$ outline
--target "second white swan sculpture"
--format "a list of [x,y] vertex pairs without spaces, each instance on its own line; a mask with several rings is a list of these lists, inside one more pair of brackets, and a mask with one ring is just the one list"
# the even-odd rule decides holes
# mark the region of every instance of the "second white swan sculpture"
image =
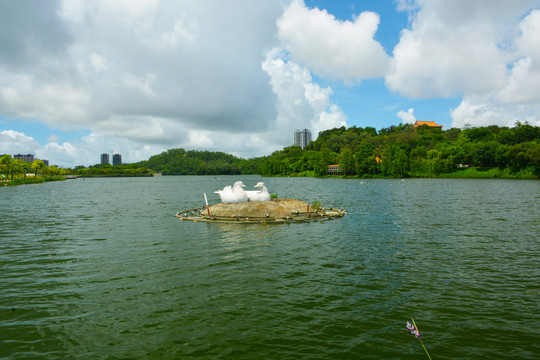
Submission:
[[218,190],[214,192],[219,195],[223,203],[236,203],[247,202],[248,200],[247,194],[243,188],[245,185],[240,181],[236,181],[233,186],[227,186],[222,190]]
[[258,188],[261,190],[249,191],[245,191],[248,197],[249,201],[269,201],[270,199],[270,195],[264,183],[263,182],[259,182],[253,187]]

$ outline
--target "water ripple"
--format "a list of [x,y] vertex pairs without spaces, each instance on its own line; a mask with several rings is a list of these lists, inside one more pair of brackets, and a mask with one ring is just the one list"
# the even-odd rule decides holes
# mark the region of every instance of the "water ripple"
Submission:
[[[326,359],[330,358],[409,359],[424,356],[423,349],[404,329],[404,324],[413,314],[422,332],[425,344],[435,359],[469,358],[534,359],[540,350],[537,344],[540,296],[537,281],[540,275],[538,239],[540,224],[539,183],[532,181],[406,180],[264,179],[272,193],[346,208],[349,212],[344,219],[306,224],[246,226],[181,222],[172,216],[176,211],[202,204],[202,196],[237,180],[232,177],[167,177],[142,179],[94,179],[0,189],[0,209],[11,209],[0,216],[0,332],[7,335],[0,339],[0,358],[102,358],[233,358]],[[252,186],[262,179],[246,176],[243,182]]]

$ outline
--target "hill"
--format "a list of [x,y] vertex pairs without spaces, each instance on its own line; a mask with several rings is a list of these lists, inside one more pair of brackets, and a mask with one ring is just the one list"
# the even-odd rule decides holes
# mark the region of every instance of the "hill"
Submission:
[[235,175],[242,174],[245,163],[245,160],[235,157],[232,155],[220,152],[185,150],[181,149],[172,149],[157,155],[153,156],[148,160],[136,164],[140,167],[145,167],[151,169],[155,172],[160,172],[164,175]]

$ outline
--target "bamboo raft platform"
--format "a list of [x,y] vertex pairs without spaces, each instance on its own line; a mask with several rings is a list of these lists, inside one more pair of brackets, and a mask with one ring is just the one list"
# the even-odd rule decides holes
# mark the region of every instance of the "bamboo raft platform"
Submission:
[[346,213],[343,209],[339,210],[335,209],[311,209],[309,205],[301,200],[289,199],[273,199],[269,201],[258,201],[228,204],[222,203],[206,207],[190,209],[178,212],[174,215],[179,219],[200,222],[231,223],[261,223],[270,224],[298,222],[303,222],[335,219],[343,217]]

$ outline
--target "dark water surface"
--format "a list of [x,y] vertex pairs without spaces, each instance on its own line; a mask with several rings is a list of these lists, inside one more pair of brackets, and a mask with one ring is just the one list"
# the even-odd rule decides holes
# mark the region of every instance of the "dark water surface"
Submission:
[[70,180],[65,182],[0,188],[0,359],[173,359],[192,358],[253,359],[427,359],[420,343],[404,329],[412,315],[423,334],[423,341],[433,359],[538,359],[540,351],[540,181],[498,180],[364,180],[263,178],[272,194],[346,208],[350,212],[342,219],[323,222],[280,225],[245,225],[181,222],[172,216],[178,211],[202,205],[204,191],[215,204],[213,191],[242,179],[249,189],[262,179],[258,177],[160,177],[148,178]]

